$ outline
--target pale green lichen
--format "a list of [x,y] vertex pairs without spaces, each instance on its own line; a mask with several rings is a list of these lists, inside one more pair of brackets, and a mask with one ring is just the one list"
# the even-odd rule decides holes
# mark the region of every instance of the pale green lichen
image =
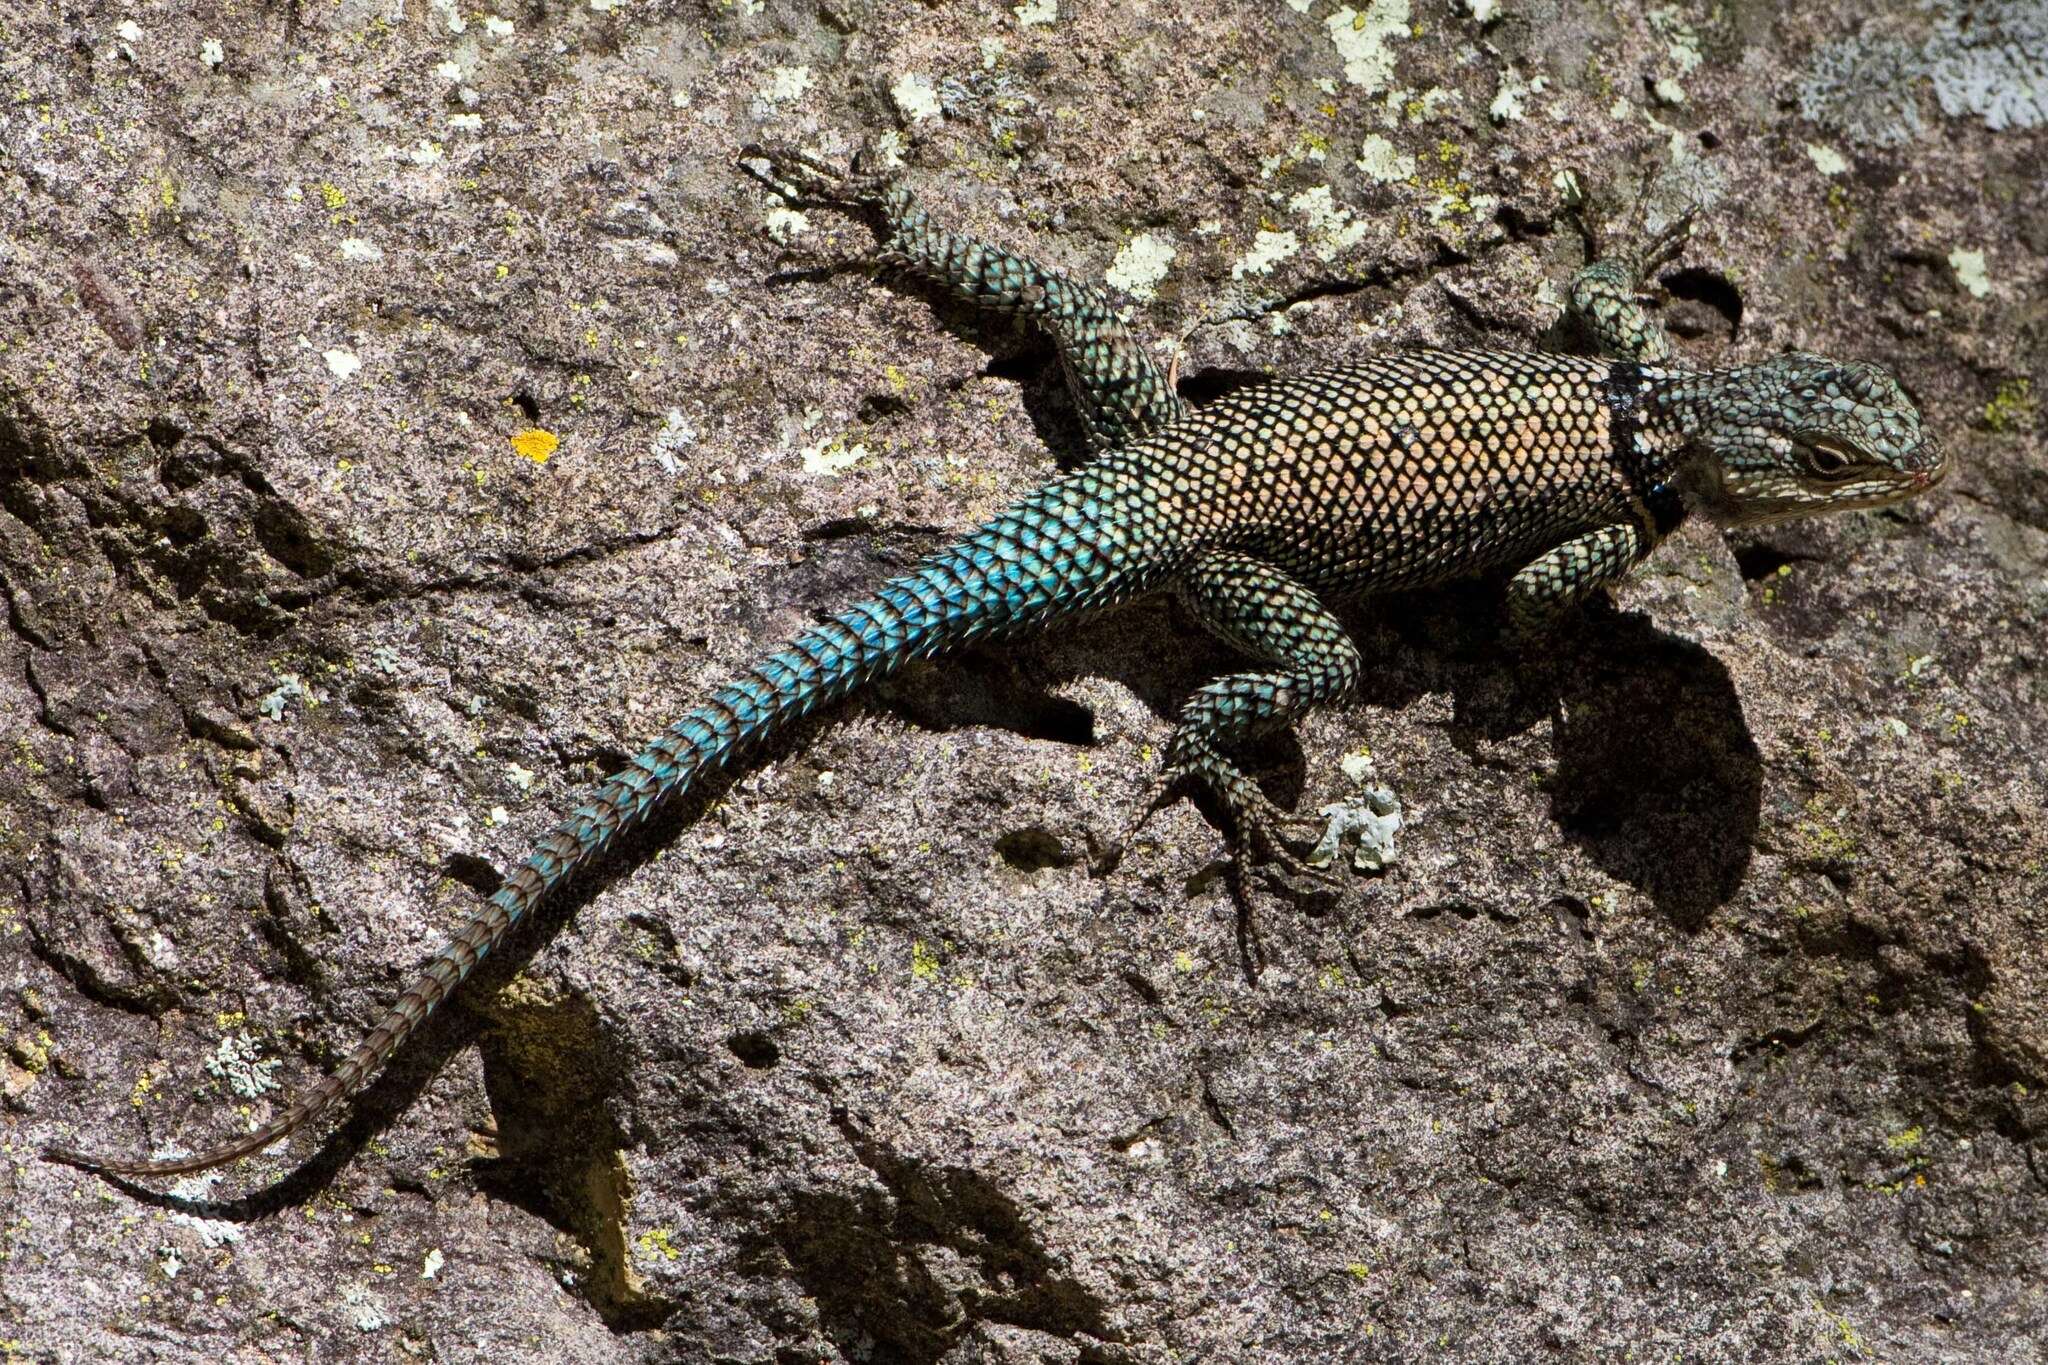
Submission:
[[1252,248],[1232,266],[1232,279],[1241,279],[1248,275],[1266,275],[1280,262],[1298,253],[1301,246],[1298,236],[1292,231],[1261,230],[1255,237]]
[[1158,284],[1165,276],[1178,251],[1170,239],[1151,233],[1141,233],[1131,239],[1119,252],[1104,278],[1109,285],[1140,299],[1152,299]]
[[2048,126],[2048,7],[2035,0],[1930,0],[1924,7],[1927,36],[1917,43],[1893,34],[1858,35],[1826,44],[1816,51],[1798,91],[1801,115],[1867,145],[1887,146],[1905,143],[1924,129],[1919,90],[1927,83],[1943,113],[1951,117],[1979,116],[1991,130]]
[[870,453],[868,447],[861,443],[848,444],[844,436],[835,436],[804,448],[800,453],[804,473],[820,476],[834,477],[853,467]]
[[1306,219],[1306,237],[1320,260],[1330,261],[1361,240],[1369,229],[1369,223],[1354,219],[1350,210],[1335,203],[1332,189],[1327,185],[1313,187],[1295,195],[1288,202],[1288,210]]
[[1345,5],[1326,18],[1325,27],[1344,64],[1345,80],[1371,94],[1386,88],[1391,79],[1396,58],[1389,44],[1392,39],[1409,36],[1411,20],[1410,0],[1370,0],[1363,13]]
[[2005,3],[1950,5],[1939,20],[1925,54],[1929,60],[1928,74],[1943,112],[1951,117],[1976,115],[1992,130],[2048,126],[2048,7],[2037,0],[2009,0]]
[[1856,141],[1877,146],[1896,146],[1916,137],[1924,128],[1914,85],[1926,72],[1918,51],[1896,39],[1861,40],[1853,39],[1827,44],[1815,54],[1798,94],[1800,114],[1810,121],[1834,129]]
[[1984,251],[1959,248],[1949,253],[1948,262],[1955,271],[1959,284],[1975,298],[1987,298],[1992,290],[1987,271],[1986,257]]
[[1383,184],[1403,182],[1410,179],[1416,174],[1417,164],[1413,156],[1398,150],[1392,142],[1378,134],[1368,134],[1363,141],[1360,155],[1355,164],[1368,178]]
[[763,219],[764,230],[774,241],[787,245],[810,227],[809,217],[804,211],[785,205],[778,205],[768,210]]
[[813,77],[809,66],[775,67],[770,73],[769,82],[756,93],[757,111],[796,102],[813,87]]
[[1849,162],[1841,153],[1830,147],[1815,143],[1807,143],[1804,148],[1816,168],[1822,175],[1831,177],[1842,174],[1849,169]]
[[1504,68],[1499,74],[1497,92],[1489,107],[1489,115],[1496,124],[1525,121],[1527,99],[1545,88],[1548,80],[1541,76],[1525,81],[1511,68]]
[[260,1047],[246,1029],[221,1039],[214,1053],[204,1065],[207,1072],[227,1082],[233,1092],[245,1098],[254,1098],[280,1087],[272,1073],[281,1065],[278,1059],[258,1061]]
[[1650,10],[1646,16],[1653,30],[1666,40],[1668,57],[1681,76],[1689,75],[1701,65],[1703,58],[1699,37],[1677,5],[1665,5]]

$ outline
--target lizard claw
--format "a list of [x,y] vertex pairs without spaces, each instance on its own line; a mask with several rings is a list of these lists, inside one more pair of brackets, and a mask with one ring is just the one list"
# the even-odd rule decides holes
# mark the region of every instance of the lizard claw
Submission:
[[1654,235],[1638,249],[1631,253],[1638,281],[1646,280],[1679,257],[1689,240],[1692,226],[1701,208],[1699,202],[1693,202],[1674,220]]
[[1150,818],[1169,803],[1167,797],[1189,778],[1204,780],[1222,804],[1232,827],[1226,843],[1234,883],[1241,884],[1247,871],[1256,870],[1269,879],[1274,871],[1331,888],[1342,882],[1333,868],[1312,864],[1291,845],[1303,841],[1314,847],[1325,827],[1319,819],[1282,810],[1232,767],[1212,774],[1200,762],[1167,766],[1153,781],[1124,830],[1092,867],[1098,877],[1113,871]]
[[800,148],[785,144],[748,144],[741,149],[737,164],[740,169],[792,205],[811,204],[858,210],[874,210],[882,208],[886,188],[874,178],[840,170]]
[[1166,806],[1169,793],[1182,781],[1185,774],[1176,769],[1168,768],[1155,776],[1126,826],[1091,867],[1093,876],[1104,876],[1114,871],[1151,817]]

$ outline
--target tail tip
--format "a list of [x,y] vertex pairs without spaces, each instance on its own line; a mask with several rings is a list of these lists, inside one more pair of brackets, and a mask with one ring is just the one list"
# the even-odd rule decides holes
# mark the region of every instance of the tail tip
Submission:
[[56,1144],[43,1146],[40,1155],[44,1161],[73,1167],[91,1173],[103,1173],[109,1168],[104,1160],[83,1152]]

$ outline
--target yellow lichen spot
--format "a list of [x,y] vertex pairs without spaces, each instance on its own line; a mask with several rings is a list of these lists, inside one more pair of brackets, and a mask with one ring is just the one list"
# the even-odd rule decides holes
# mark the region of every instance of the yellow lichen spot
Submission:
[[544,464],[559,447],[560,441],[553,433],[537,427],[523,430],[509,437],[509,441],[516,453],[538,464]]
[[322,181],[318,187],[320,193],[327,208],[331,212],[339,209],[347,202],[345,194],[336,186],[329,182]]
[[912,956],[911,969],[913,977],[919,980],[931,980],[937,978],[939,971],[939,961],[937,955],[920,940],[914,940],[912,947]]
[[675,1261],[682,1251],[673,1244],[673,1235],[667,1227],[656,1227],[643,1232],[635,1241],[641,1256],[651,1259],[658,1256],[667,1261]]
[[2039,409],[2028,378],[2021,377],[2002,383],[1984,410],[1985,424],[1993,431],[2001,434],[2028,431],[2034,424]]

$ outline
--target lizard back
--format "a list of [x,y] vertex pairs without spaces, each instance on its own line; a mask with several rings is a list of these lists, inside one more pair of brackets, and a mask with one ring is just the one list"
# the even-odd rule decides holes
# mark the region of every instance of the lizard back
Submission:
[[1314,589],[1356,592],[1412,587],[1527,560],[1533,553],[1638,509],[1661,472],[1636,438],[1611,362],[1542,354],[1422,350],[1266,381],[1214,401],[1131,449],[1147,486],[1191,541],[1258,554]]

